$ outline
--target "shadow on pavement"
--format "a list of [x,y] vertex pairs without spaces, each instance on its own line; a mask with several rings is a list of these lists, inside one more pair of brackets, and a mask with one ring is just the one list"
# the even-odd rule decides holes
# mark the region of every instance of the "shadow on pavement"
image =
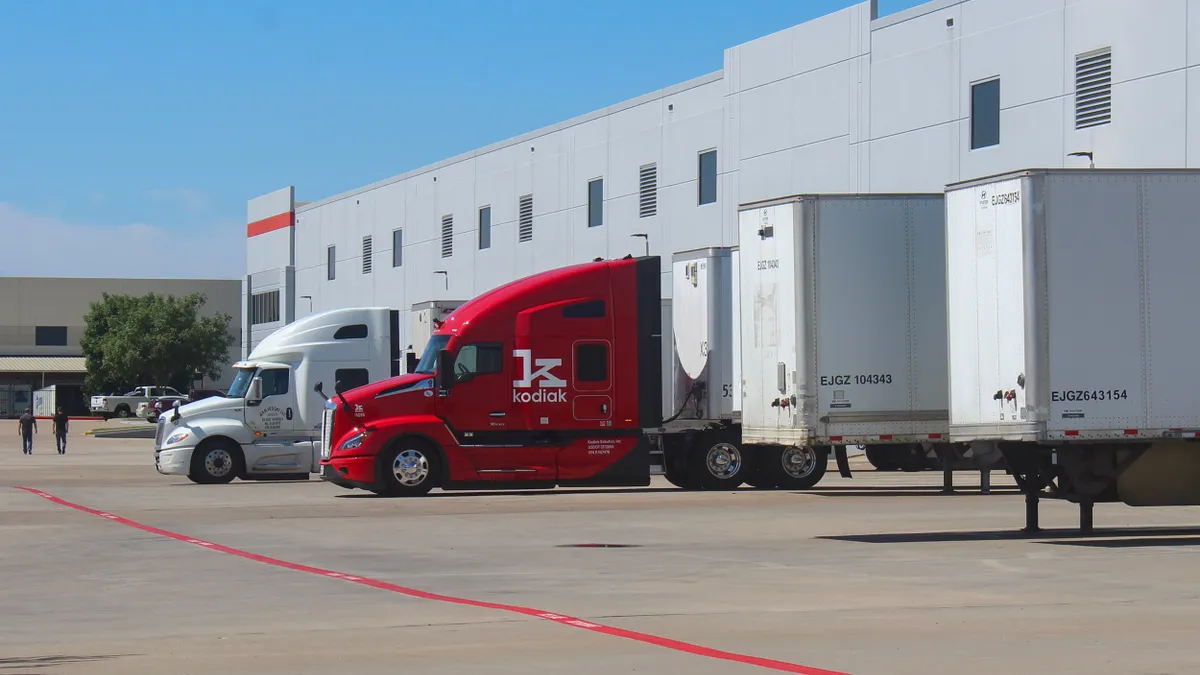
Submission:
[[19,669],[37,671],[64,665],[92,663],[136,655],[130,654],[105,654],[101,655],[62,655],[27,657],[0,657],[0,671],[9,671]]
[[[1026,533],[1015,527],[1011,530],[931,532],[925,533],[888,533],[853,535],[831,535],[815,537],[819,539],[860,543],[937,543],[1000,540],[1043,540],[1066,539],[1121,542],[1156,537],[1187,536],[1200,539],[1200,527],[1165,527],[1144,527],[1124,529],[1097,529],[1087,535],[1074,528],[1046,529],[1036,533]],[[1047,541],[1043,543],[1087,546],[1093,543],[1086,541]],[[1110,537],[1108,541],[1097,537]],[[1118,542],[1114,547],[1122,545]]]
[[1086,547],[1109,548],[1172,547],[1193,546],[1200,546],[1200,534],[1195,534],[1188,536],[1136,537],[1125,539],[1110,538],[1106,539],[1094,539],[1070,541],[1053,541],[1043,542],[1048,544]]

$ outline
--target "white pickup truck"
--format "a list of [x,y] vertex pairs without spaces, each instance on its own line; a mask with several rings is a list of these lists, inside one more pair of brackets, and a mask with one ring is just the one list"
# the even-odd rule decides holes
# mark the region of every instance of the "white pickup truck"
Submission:
[[90,400],[90,406],[92,413],[108,419],[112,417],[126,418],[133,416],[140,403],[147,402],[155,398],[164,397],[178,397],[185,400],[185,396],[172,387],[158,386],[141,386],[123,395],[104,395],[92,396]]

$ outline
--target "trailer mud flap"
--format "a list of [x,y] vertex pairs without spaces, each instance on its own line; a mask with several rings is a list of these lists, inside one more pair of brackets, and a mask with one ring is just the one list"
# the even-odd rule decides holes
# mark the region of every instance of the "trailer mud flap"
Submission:
[[838,445],[833,447],[836,462],[840,475],[844,478],[852,478],[851,472],[849,466],[847,453],[845,445]]

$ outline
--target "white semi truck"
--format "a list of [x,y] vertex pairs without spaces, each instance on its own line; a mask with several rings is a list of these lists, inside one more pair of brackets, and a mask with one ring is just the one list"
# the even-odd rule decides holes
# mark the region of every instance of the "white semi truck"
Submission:
[[1193,258],[1200,245],[1200,225],[1195,206],[1200,190],[1200,172],[1189,170],[1054,170],[1021,171],[947,186],[947,223],[950,409],[950,440],[999,450],[1026,491],[1026,531],[1038,531],[1038,499],[1044,493],[1080,504],[1080,530],[1091,531],[1094,502],[1121,502],[1134,506],[1200,505],[1200,397],[1200,362],[1195,339],[1200,333],[1200,267]]
[[401,350],[399,344],[399,311],[382,308],[347,308],[311,315],[279,329],[261,342],[244,361],[233,364],[236,374],[225,397],[214,397],[180,406],[158,418],[155,441],[155,463],[160,474],[185,475],[196,483],[224,483],[235,479],[307,478],[320,469],[315,448],[326,397],[322,391],[346,390],[401,373]]

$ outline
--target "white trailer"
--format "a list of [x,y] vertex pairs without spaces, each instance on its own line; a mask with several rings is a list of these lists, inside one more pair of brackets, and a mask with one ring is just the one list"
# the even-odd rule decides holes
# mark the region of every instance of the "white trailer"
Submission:
[[443,300],[416,303],[411,308],[410,317],[411,321],[410,342],[406,349],[407,355],[405,373],[412,373],[415,369],[420,355],[424,353],[425,347],[430,337],[453,311],[462,305],[465,301]]
[[729,247],[710,247],[674,253],[671,270],[672,299],[664,304],[664,331],[664,408],[662,428],[647,430],[657,449],[652,452],[652,466],[660,466],[668,481],[685,489],[732,489],[748,481],[754,484],[754,460],[743,453],[740,441],[740,399],[735,371],[738,363],[736,320],[737,250]]
[[[831,449],[844,476],[850,475],[844,447],[859,444],[899,465],[924,467],[929,459],[940,456],[948,471],[965,456],[962,448],[947,444],[948,414],[944,194],[877,194],[873,195],[801,195],[741,205],[739,212],[739,244],[741,255],[742,440],[746,446],[779,446],[785,473],[795,478],[823,474]],[[972,457],[983,469],[993,465],[999,454]]]
[[331,395],[400,374],[399,311],[386,308],[346,308],[310,315],[272,333],[253,350],[246,360],[233,364],[236,374],[226,396],[208,398],[175,408],[159,417],[155,440],[155,464],[159,473],[185,476],[197,483],[226,483],[236,478],[251,480],[294,478],[306,479],[320,470],[317,448],[328,390]]
[[1200,396],[1195,392],[1200,370],[1195,337],[1200,334],[1200,313],[1196,313],[1200,268],[1193,259],[1200,242],[1195,203],[1200,191],[1200,172],[1185,170],[1052,170],[1021,171],[950,185],[947,190],[950,440],[998,448],[1027,492],[1026,530],[1038,530],[1038,499],[1042,492],[1080,504],[1080,528],[1090,531],[1094,502],[1123,502],[1133,506],[1200,505]]

